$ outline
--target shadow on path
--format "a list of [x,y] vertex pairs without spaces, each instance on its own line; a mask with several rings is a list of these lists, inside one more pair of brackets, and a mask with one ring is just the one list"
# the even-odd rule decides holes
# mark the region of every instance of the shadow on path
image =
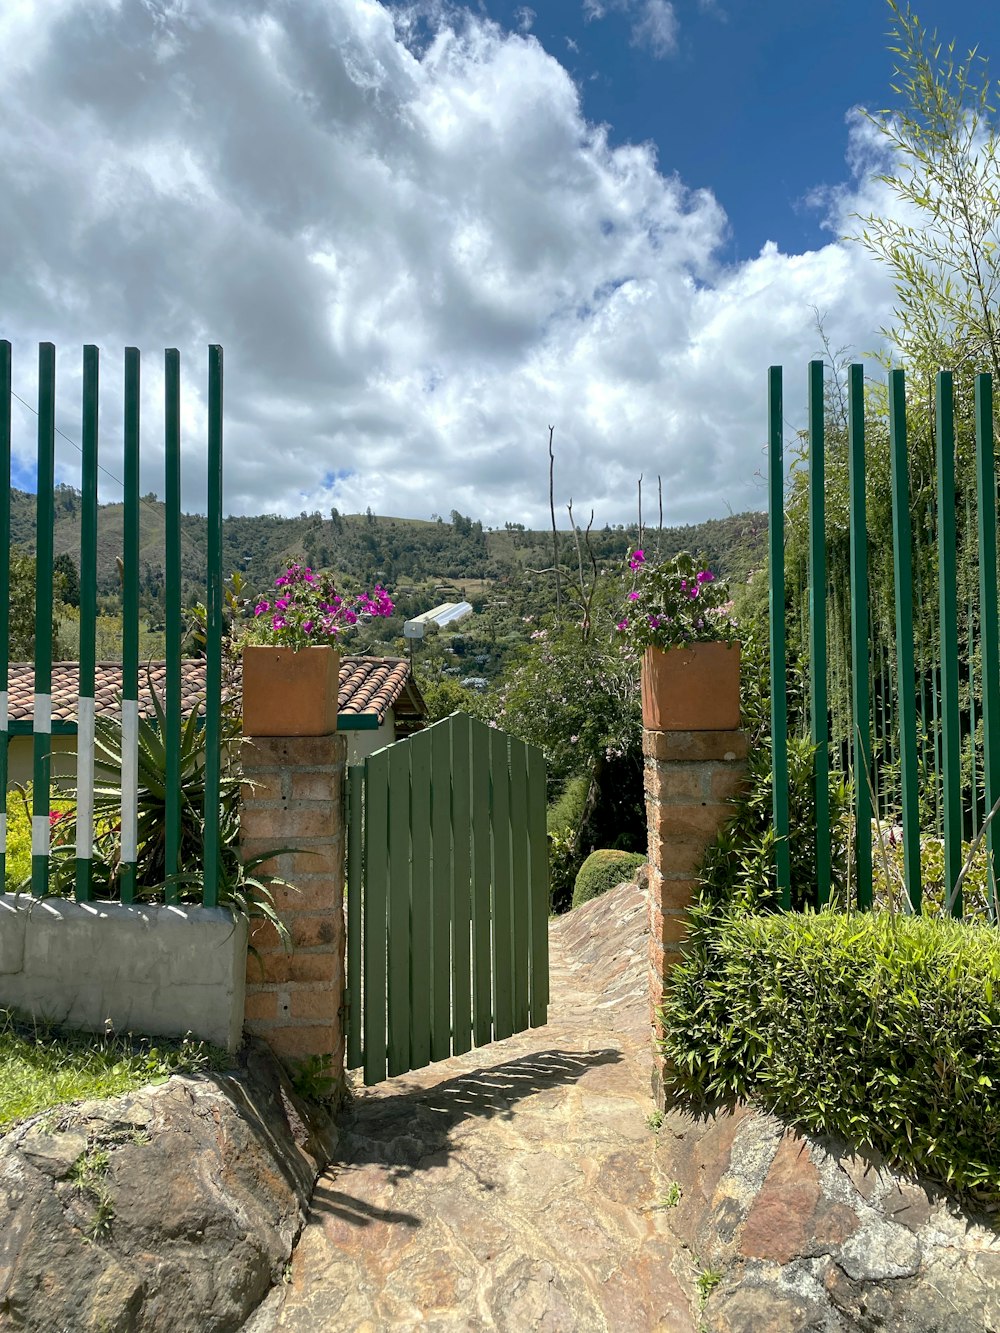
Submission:
[[340,1150],[327,1175],[319,1181],[311,1204],[314,1214],[331,1214],[363,1228],[374,1221],[391,1222],[410,1227],[420,1225],[420,1218],[379,1208],[333,1187],[333,1180],[342,1185],[354,1170],[373,1165],[383,1170],[386,1180],[395,1183],[424,1169],[444,1167],[455,1150],[450,1136],[457,1126],[470,1119],[511,1118],[516,1104],[531,1096],[574,1083],[593,1067],[618,1063],[622,1058],[620,1051],[611,1048],[584,1052],[550,1050],[533,1053],[496,1065],[476,1069],[428,1087],[416,1086],[400,1092],[369,1090],[351,1104],[342,1118]]

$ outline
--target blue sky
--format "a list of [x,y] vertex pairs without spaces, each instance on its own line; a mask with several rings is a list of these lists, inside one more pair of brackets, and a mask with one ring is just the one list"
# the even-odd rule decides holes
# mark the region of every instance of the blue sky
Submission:
[[[854,105],[878,109],[896,102],[889,88],[894,59],[888,48],[892,15],[885,0],[849,0],[840,6],[803,0],[674,0],[671,10],[675,44],[658,51],[648,38],[632,33],[644,14],[642,0],[603,4],[604,17],[588,17],[582,0],[538,0],[532,5],[485,1],[468,9],[482,10],[512,30],[527,30],[570,71],[580,89],[587,117],[608,124],[612,143],[655,141],[662,171],[676,171],[689,187],[711,189],[729,218],[731,231],[724,253],[732,261],[750,258],[770,239],[792,254],[828,241],[822,209],[807,202],[815,187],[839,184],[846,179],[847,115]],[[926,29],[955,44],[962,57],[974,45],[1000,59],[1000,5],[922,0],[914,8]]]
[[[884,0],[855,0],[839,7],[781,0],[568,0],[460,5],[435,0],[16,0],[0,5],[0,230],[8,260],[0,269],[0,334],[14,344],[14,390],[31,402],[38,340],[58,345],[58,426],[78,438],[81,345],[102,347],[102,460],[119,473],[122,348],[143,349],[142,490],[162,489],[162,348],[182,351],[184,504],[203,507],[206,343],[222,343],[226,360],[226,509],[233,513],[363,512],[420,517],[457,509],[489,524],[547,524],[547,428],[555,428],[557,504],[600,523],[632,519],[637,475],[663,479],[667,522],[681,523],[766,505],[762,476],[768,364],[785,364],[788,439],[802,423],[806,361],[822,352],[817,311],[834,347],[873,353],[893,315],[892,280],[848,234],[858,213],[892,213],[896,203],[872,172],[892,165],[883,136],[852,109],[891,105]],[[1000,7],[922,5],[925,23],[1000,60]],[[14,453],[18,477],[30,476],[35,418],[15,404]],[[74,484],[80,455],[60,437],[56,475]]]

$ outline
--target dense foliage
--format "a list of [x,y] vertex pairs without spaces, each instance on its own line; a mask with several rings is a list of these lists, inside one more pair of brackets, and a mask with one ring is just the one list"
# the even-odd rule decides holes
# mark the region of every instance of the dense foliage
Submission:
[[687,960],[674,970],[662,1013],[666,1036],[663,1047],[671,1091],[698,1101],[749,1099],[809,1132],[837,1134],[959,1189],[983,1192],[1000,1202],[1000,939],[994,929],[953,922],[875,914],[722,915],[706,904],[697,909]]

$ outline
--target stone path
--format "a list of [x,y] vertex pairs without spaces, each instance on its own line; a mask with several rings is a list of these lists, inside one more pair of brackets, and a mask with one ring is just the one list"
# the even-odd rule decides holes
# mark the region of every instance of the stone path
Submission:
[[656,1138],[647,1121],[651,1110],[645,905],[641,892],[629,887],[555,922],[551,932],[553,997],[547,1026],[361,1092],[342,1125],[340,1160],[317,1184],[310,1221],[295,1252],[289,1282],[274,1293],[246,1330],[250,1333],[407,1329],[585,1332],[589,1330],[693,1330],[692,1304],[697,1294],[691,1260],[669,1236],[656,1167]]
[[625,885],[551,924],[553,1001],[548,1026],[361,1092],[341,1123],[337,1163],[319,1182],[287,1282],[274,1290],[243,1333],[380,1333],[384,1330],[498,1330],[503,1333],[868,1333],[1000,1333],[1000,1235],[989,1219],[974,1219],[945,1197],[835,1143],[797,1134],[751,1106],[701,1116],[670,1108],[656,1133],[647,1122],[651,1112],[645,902],[640,889]]

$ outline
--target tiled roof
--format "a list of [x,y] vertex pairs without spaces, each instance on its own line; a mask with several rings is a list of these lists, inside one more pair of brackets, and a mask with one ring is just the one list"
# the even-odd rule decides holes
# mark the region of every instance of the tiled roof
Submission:
[[[392,707],[400,719],[415,720],[426,716],[426,706],[405,660],[361,657],[342,657],[340,669],[338,711],[349,716],[374,716],[381,724]],[[52,721],[76,722],[79,663],[59,662],[52,665]],[[34,713],[34,669],[32,664],[10,663],[8,681],[10,721],[31,721]],[[121,663],[101,662],[96,665],[95,686],[96,707],[98,715],[119,713],[118,698],[123,684]],[[205,661],[185,658],[182,662],[182,710],[187,713],[205,698]],[[150,683],[162,701],[166,682],[166,664],[161,661],[141,665],[139,688],[140,713],[153,714]]]

